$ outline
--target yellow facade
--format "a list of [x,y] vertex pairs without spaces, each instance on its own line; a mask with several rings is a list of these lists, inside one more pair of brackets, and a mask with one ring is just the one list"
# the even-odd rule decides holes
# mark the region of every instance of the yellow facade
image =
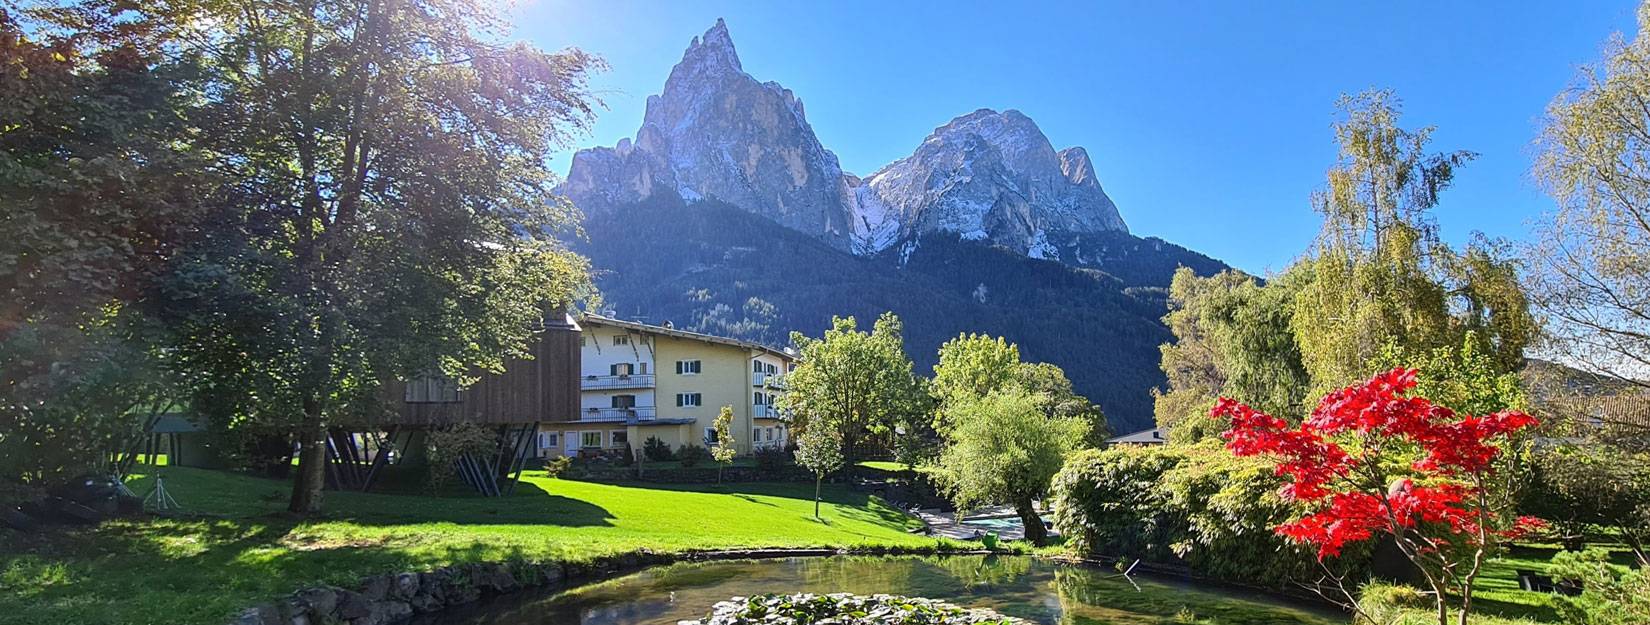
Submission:
[[[752,349],[667,336],[655,337],[655,353],[659,374],[657,380],[658,413],[660,419],[692,418],[696,423],[689,429],[696,444],[704,445],[706,436],[723,406],[732,407],[734,417],[730,428],[740,455],[751,453],[752,409],[752,387],[750,379],[750,362],[753,357]],[[697,372],[679,373],[678,363],[690,363],[698,361]],[[679,398],[697,393],[699,406],[683,406]],[[642,440],[633,443],[639,450]]]

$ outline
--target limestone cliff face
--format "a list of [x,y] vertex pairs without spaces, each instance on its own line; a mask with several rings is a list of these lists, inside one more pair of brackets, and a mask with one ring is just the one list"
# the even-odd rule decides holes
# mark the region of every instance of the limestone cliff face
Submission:
[[1128,231],[1115,206],[1099,184],[1086,150],[1078,146],[1057,152],[1034,122],[1019,112],[982,109],[949,121],[929,135],[913,154],[865,177],[856,191],[855,249],[864,252],[879,250],[907,237],[934,232],[952,232],[969,239],[984,239],[1031,256],[1057,258],[1059,243],[1074,234]]
[[634,141],[622,140],[615,147],[586,149],[575,154],[563,192],[585,211],[593,214],[625,207],[658,193],[671,193],[689,201],[711,197],[821,238],[842,249],[848,246],[853,194],[834,154],[822,147],[806,119],[802,102],[789,90],[773,82],[761,83],[743,71],[725,24],[720,20],[701,37],[694,39],[670,75],[661,94],[648,97],[644,121]]

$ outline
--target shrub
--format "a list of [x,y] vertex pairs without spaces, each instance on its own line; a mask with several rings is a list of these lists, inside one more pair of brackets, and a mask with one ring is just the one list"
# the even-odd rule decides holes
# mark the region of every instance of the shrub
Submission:
[[1587,625],[1636,625],[1650,622],[1650,568],[1630,569],[1611,564],[1607,552],[1597,547],[1581,552],[1564,551],[1555,555],[1548,573],[1556,580],[1579,582],[1583,589],[1580,597],[1560,597],[1554,604],[1566,622]]
[[1408,585],[1373,582],[1364,585],[1359,594],[1358,609],[1371,620],[1377,623],[1394,623],[1400,621],[1405,612],[1428,608],[1430,600],[1417,589]]
[[781,448],[776,446],[757,449],[753,454],[758,467],[762,471],[766,473],[776,472],[787,466],[790,461],[790,454]]
[[[1282,481],[1262,460],[1232,457],[1213,440],[1199,445],[1162,448],[1116,447],[1101,451],[1089,450],[1072,455],[1053,482],[1054,523],[1071,547],[1081,552],[1160,562],[1182,561],[1199,575],[1277,586],[1318,578],[1318,566],[1311,550],[1288,543],[1271,528],[1295,517],[1296,508],[1276,495]],[[1347,554],[1348,567],[1363,567],[1367,561],[1364,550]]]
[[548,477],[555,478],[570,467],[573,459],[569,456],[558,456],[558,457],[544,461],[542,469],[546,472]]
[[498,450],[497,433],[472,423],[461,423],[450,428],[432,430],[426,438],[428,469],[427,486],[432,493],[440,493],[458,475],[456,463],[462,456],[483,457]]
[[677,451],[675,455],[680,464],[684,468],[691,468],[705,462],[709,462],[712,458],[711,453],[705,448],[701,446],[693,444],[684,444]]
[[650,461],[660,462],[673,460],[675,456],[669,445],[665,443],[656,436],[650,436],[644,441],[643,448],[643,453],[646,459]]
[[1106,450],[1087,450],[1071,455],[1052,482],[1051,496],[1055,510],[1055,526],[1073,549],[1084,552],[1162,560],[1168,557],[1168,534],[1163,527],[1167,522],[1167,502],[1162,491],[1156,486],[1165,472],[1180,461],[1180,455],[1157,450],[1128,447],[1116,447]]

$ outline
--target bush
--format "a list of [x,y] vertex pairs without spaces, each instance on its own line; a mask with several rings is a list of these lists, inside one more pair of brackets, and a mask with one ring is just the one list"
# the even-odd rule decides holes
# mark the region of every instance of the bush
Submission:
[[1162,530],[1167,523],[1167,504],[1161,490],[1156,487],[1165,472],[1180,461],[1179,455],[1131,447],[1115,447],[1107,450],[1087,450],[1071,455],[1052,482],[1051,491],[1055,513],[1054,525],[1070,547],[1077,551],[1160,560],[1167,559],[1171,553],[1168,549],[1169,535]]
[[675,455],[682,468],[691,468],[697,466],[702,463],[709,462],[712,458],[711,453],[705,448],[701,446],[692,444],[684,444],[677,451]]
[[776,472],[784,468],[791,460],[789,453],[778,447],[765,447],[758,449],[753,454],[758,467],[762,471],[768,473]]
[[1380,582],[1371,582],[1363,587],[1359,593],[1358,608],[1376,623],[1396,623],[1403,617],[1404,613],[1421,609],[1431,609],[1431,600],[1414,587],[1405,585]]
[[1650,568],[1630,569],[1612,564],[1606,551],[1597,547],[1581,552],[1565,551],[1555,554],[1548,573],[1556,580],[1580,583],[1583,589],[1580,597],[1559,597],[1554,604],[1566,622],[1587,625],[1639,625],[1650,622]]
[[644,441],[643,448],[643,453],[646,459],[650,461],[661,462],[673,460],[675,456],[669,445],[665,443],[656,436],[650,436]]
[[[1277,536],[1272,528],[1297,516],[1295,508],[1276,494],[1282,482],[1263,460],[1234,457],[1213,440],[1204,444],[1163,448],[1116,447],[1101,451],[1090,450],[1071,455],[1051,486],[1056,526],[1072,548],[1080,552],[1159,562],[1181,561],[1200,575],[1277,586],[1320,577],[1314,552]],[[1367,566],[1367,549],[1350,549],[1335,562],[1351,570]]]
[[558,476],[570,467],[573,459],[569,456],[559,456],[543,462],[543,469],[551,479]]

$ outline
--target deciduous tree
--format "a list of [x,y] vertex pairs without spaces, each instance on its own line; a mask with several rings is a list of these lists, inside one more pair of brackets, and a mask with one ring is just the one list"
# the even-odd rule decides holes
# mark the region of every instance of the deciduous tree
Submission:
[[1544,346],[1564,361],[1642,388],[1650,388],[1650,263],[1650,143],[1650,36],[1650,3],[1638,8],[1639,33],[1630,41],[1618,34],[1606,43],[1602,61],[1583,67],[1572,87],[1561,92],[1548,107],[1545,126],[1539,137],[1535,177],[1558,204],[1556,212],[1543,217],[1526,255],[1537,306],[1545,318],[1549,340]]
[[172,330],[172,353],[197,386],[196,405],[222,421],[292,428],[302,447],[289,509],[300,514],[319,510],[328,426],[376,414],[378,382],[391,376],[444,375],[465,383],[478,370],[498,370],[509,357],[521,357],[547,305],[568,304],[587,283],[585,263],[553,238],[575,227],[575,210],[553,192],[547,157],[590,123],[595,104],[585,79],[601,62],[575,49],[552,53],[500,39],[502,5],[482,0],[254,0],[234,3],[148,3],[143,9],[188,12],[182,23],[212,25],[191,33],[178,52],[204,59],[200,140],[224,181],[212,194],[211,228],[202,242],[176,258],[153,306]]
[[960,511],[976,505],[1005,504],[1013,506],[1023,525],[1026,539],[1041,547],[1046,537],[1043,522],[1034,507],[1034,501],[1047,495],[1052,478],[1060,469],[1067,453],[1080,447],[1089,426],[1080,419],[1069,417],[1048,417],[1044,412],[1039,398],[1016,386],[953,406],[955,424],[945,432],[946,444],[937,461],[929,468]]
[[713,421],[713,428],[716,434],[716,440],[710,450],[711,456],[718,464],[718,483],[721,483],[723,470],[725,466],[733,461],[737,453],[731,427],[733,416],[732,406],[724,405],[717,416]]
[[1540,524],[1534,518],[1513,516],[1513,500],[1503,496],[1512,486],[1497,478],[1496,464],[1506,439],[1538,423],[1523,412],[1505,411],[1481,416],[1463,415],[1410,393],[1417,385],[1417,371],[1397,369],[1327,395],[1309,419],[1297,426],[1225,397],[1218,401],[1212,415],[1229,419],[1232,427],[1224,434],[1228,449],[1240,456],[1262,455],[1275,459],[1277,473],[1290,479],[1282,492],[1286,498],[1315,506],[1313,513],[1275,528],[1280,535],[1317,548],[1320,559],[1338,555],[1344,547],[1387,534],[1426,579],[1434,594],[1439,625],[1449,624],[1451,594],[1457,597],[1458,624],[1465,625],[1473,606],[1473,585],[1485,562],[1499,546]]
[[779,398],[779,406],[793,415],[795,430],[823,429],[833,432],[847,460],[855,460],[862,444],[876,437],[892,434],[901,422],[916,418],[926,418],[930,407],[928,392],[913,372],[913,364],[904,352],[899,318],[886,312],[869,332],[860,331],[854,318],[834,318],[832,328],[817,340],[797,332],[792,332],[792,341],[800,351],[799,365],[786,376],[790,390]]

